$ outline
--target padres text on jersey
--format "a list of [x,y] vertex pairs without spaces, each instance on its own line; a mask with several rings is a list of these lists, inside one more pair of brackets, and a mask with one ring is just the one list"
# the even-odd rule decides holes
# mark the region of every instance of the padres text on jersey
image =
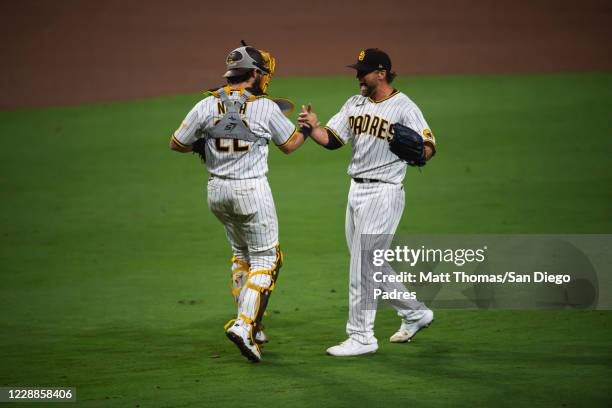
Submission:
[[389,150],[388,142],[393,134],[393,124],[400,123],[411,128],[423,136],[424,140],[435,143],[433,136],[418,106],[403,93],[395,90],[390,96],[380,101],[375,101],[370,98],[358,95],[349,98],[340,111],[329,120],[326,127],[342,143],[351,142],[352,148],[352,159],[349,165],[348,174],[354,178],[363,178],[374,179],[392,183],[401,183],[405,175],[407,165]]

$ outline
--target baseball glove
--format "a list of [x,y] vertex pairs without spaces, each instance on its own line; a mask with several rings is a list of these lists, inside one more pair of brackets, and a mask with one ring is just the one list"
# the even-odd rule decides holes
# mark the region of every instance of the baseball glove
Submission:
[[206,140],[205,138],[201,138],[196,140],[196,142],[192,145],[192,149],[193,153],[198,155],[205,164],[206,160]]
[[394,124],[394,133],[393,137],[389,142],[390,150],[402,160],[406,161],[409,165],[421,167],[426,165],[424,145],[422,137],[415,131],[398,123]]

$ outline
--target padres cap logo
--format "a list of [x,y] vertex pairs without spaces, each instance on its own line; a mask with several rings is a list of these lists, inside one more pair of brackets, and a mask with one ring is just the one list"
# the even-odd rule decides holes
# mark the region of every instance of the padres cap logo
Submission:
[[363,61],[365,57],[365,51],[362,50],[359,55],[358,58],[359,61]]

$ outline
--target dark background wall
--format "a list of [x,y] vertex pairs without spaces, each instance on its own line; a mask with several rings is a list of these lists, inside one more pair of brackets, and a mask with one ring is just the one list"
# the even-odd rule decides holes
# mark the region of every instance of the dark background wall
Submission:
[[65,104],[135,98],[194,91],[219,83],[226,54],[244,39],[255,46],[271,51],[278,61],[278,75],[349,74],[344,65],[352,62],[361,49],[374,46],[388,50],[399,74],[488,73],[612,70],[612,2],[603,0],[564,1],[522,0],[514,1],[454,0],[357,2],[337,1],[290,2],[275,0],[260,2],[230,1],[226,2],[188,1],[143,1],[23,0],[0,2],[0,57],[0,108]]

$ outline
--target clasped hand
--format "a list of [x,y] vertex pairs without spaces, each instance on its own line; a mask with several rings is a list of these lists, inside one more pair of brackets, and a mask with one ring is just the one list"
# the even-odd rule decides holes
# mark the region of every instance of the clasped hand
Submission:
[[320,126],[320,122],[318,120],[316,113],[312,112],[312,106],[310,102],[307,106],[302,105],[301,110],[298,117],[298,123],[301,128],[308,128],[311,130]]

